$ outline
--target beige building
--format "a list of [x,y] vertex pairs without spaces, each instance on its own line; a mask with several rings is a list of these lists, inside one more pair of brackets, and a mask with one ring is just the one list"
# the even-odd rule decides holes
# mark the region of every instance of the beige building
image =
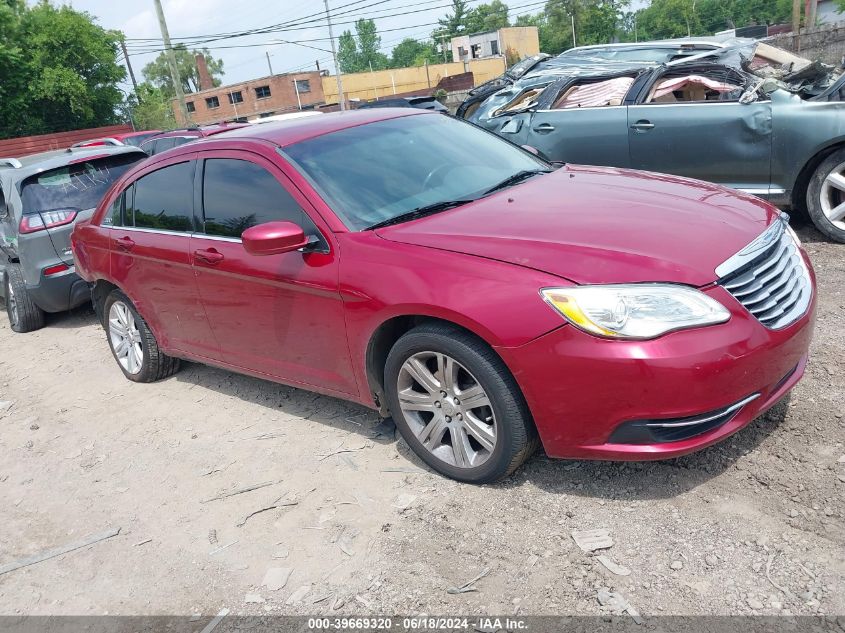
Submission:
[[503,57],[511,64],[525,58],[540,53],[538,27],[528,26],[526,27],[507,27],[492,31],[455,37],[451,39],[451,48],[454,61],[468,61],[493,57]]

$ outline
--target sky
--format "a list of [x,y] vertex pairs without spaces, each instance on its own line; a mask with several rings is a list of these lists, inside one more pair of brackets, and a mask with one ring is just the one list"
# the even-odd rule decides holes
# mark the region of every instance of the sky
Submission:
[[[270,75],[267,54],[274,73],[314,69],[318,59],[321,68],[333,71],[328,30],[324,20],[294,28],[291,23],[317,19],[314,15],[325,10],[322,0],[161,0],[173,44],[181,39],[202,35],[239,32],[283,23],[288,27],[284,32],[258,34],[206,44],[214,57],[224,60],[223,84],[227,84]],[[351,22],[360,17],[373,18],[382,39],[383,50],[387,55],[397,43],[407,37],[428,38],[438,19],[449,13],[450,0],[328,0],[333,16],[335,39],[344,29],[353,29]],[[121,30],[127,39],[131,63],[138,81],[142,80],[142,68],[157,56],[158,52],[145,52],[162,45],[151,38],[161,38],[153,0],[53,0],[91,14],[103,28]],[[537,0],[509,0],[510,18],[540,11],[545,2]],[[471,8],[485,0],[468,0]],[[634,5],[642,4],[644,0],[635,0]]]

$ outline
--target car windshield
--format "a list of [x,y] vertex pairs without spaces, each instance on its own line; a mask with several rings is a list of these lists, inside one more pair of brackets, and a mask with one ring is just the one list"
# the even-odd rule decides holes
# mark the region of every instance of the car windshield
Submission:
[[24,215],[58,209],[86,210],[96,207],[110,186],[132,166],[145,156],[139,152],[122,154],[86,160],[36,174],[23,181],[21,189],[21,197]]
[[471,200],[484,195],[499,184],[519,174],[549,170],[548,164],[508,142],[465,122],[439,115],[421,115],[397,118],[349,128],[287,146],[284,151],[312,181],[331,207],[350,229],[361,230],[386,222],[420,209],[434,207],[446,202]]

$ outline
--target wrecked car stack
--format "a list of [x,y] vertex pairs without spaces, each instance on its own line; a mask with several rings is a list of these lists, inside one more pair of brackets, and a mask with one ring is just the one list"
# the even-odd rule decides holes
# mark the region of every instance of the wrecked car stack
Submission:
[[815,225],[830,238],[845,243],[845,103],[845,79],[829,66],[803,58],[761,42],[746,39],[704,38],[575,48],[553,58],[543,54],[521,61],[505,74],[472,90],[456,114],[516,143],[531,146],[553,161],[633,168],[707,180],[752,194],[785,208],[806,209]]

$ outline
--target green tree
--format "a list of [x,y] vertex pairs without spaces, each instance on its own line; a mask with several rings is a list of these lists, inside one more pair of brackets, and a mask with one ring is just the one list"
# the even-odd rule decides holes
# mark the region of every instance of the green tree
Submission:
[[119,34],[99,27],[88,13],[76,11],[67,6],[56,7],[43,0],[30,7],[20,0],[0,0],[0,120],[0,137],[10,137],[106,125],[117,121],[116,109],[123,99],[117,85],[125,76],[125,70],[116,62]]
[[432,42],[424,42],[411,38],[406,38],[394,48],[391,55],[390,66],[393,68],[399,68],[423,65],[426,59],[431,63],[439,61],[439,54],[435,46]]
[[653,39],[702,35],[708,35],[717,31],[757,24],[769,24],[789,22],[791,18],[791,0],[652,0],[649,6],[635,12],[638,39]]
[[[223,66],[223,60],[213,58],[207,48],[200,50],[188,50],[184,44],[177,44],[173,49],[176,60],[176,65],[182,84],[183,92],[188,93],[200,91],[199,76],[196,65],[196,55],[201,54],[205,57],[207,66],[214,86],[222,85],[221,77],[224,73]],[[155,86],[163,90],[166,95],[173,97],[175,93],[166,54],[162,52],[156,59],[144,66],[142,72],[146,80]]]
[[137,94],[133,94],[128,97],[124,105],[126,112],[125,119],[132,119],[137,130],[154,129],[170,129],[176,127],[176,120],[171,105],[171,98],[166,95],[163,90],[154,86],[148,82],[144,82],[138,85]]
[[386,55],[380,52],[381,44],[381,39],[377,32],[375,22],[371,19],[361,19],[355,22],[355,36],[348,30],[343,32],[339,38],[338,59],[338,64],[342,73],[351,73],[385,69],[390,66],[390,60]]
[[467,14],[463,24],[465,32],[470,33],[474,33],[490,31],[509,26],[508,11],[508,7],[500,0],[493,0],[488,4],[482,4],[470,10]]
[[445,17],[438,20],[439,26],[435,31],[433,39],[438,41],[444,38],[447,42],[454,36],[465,33],[465,23],[468,13],[467,0],[452,0],[452,12]]

